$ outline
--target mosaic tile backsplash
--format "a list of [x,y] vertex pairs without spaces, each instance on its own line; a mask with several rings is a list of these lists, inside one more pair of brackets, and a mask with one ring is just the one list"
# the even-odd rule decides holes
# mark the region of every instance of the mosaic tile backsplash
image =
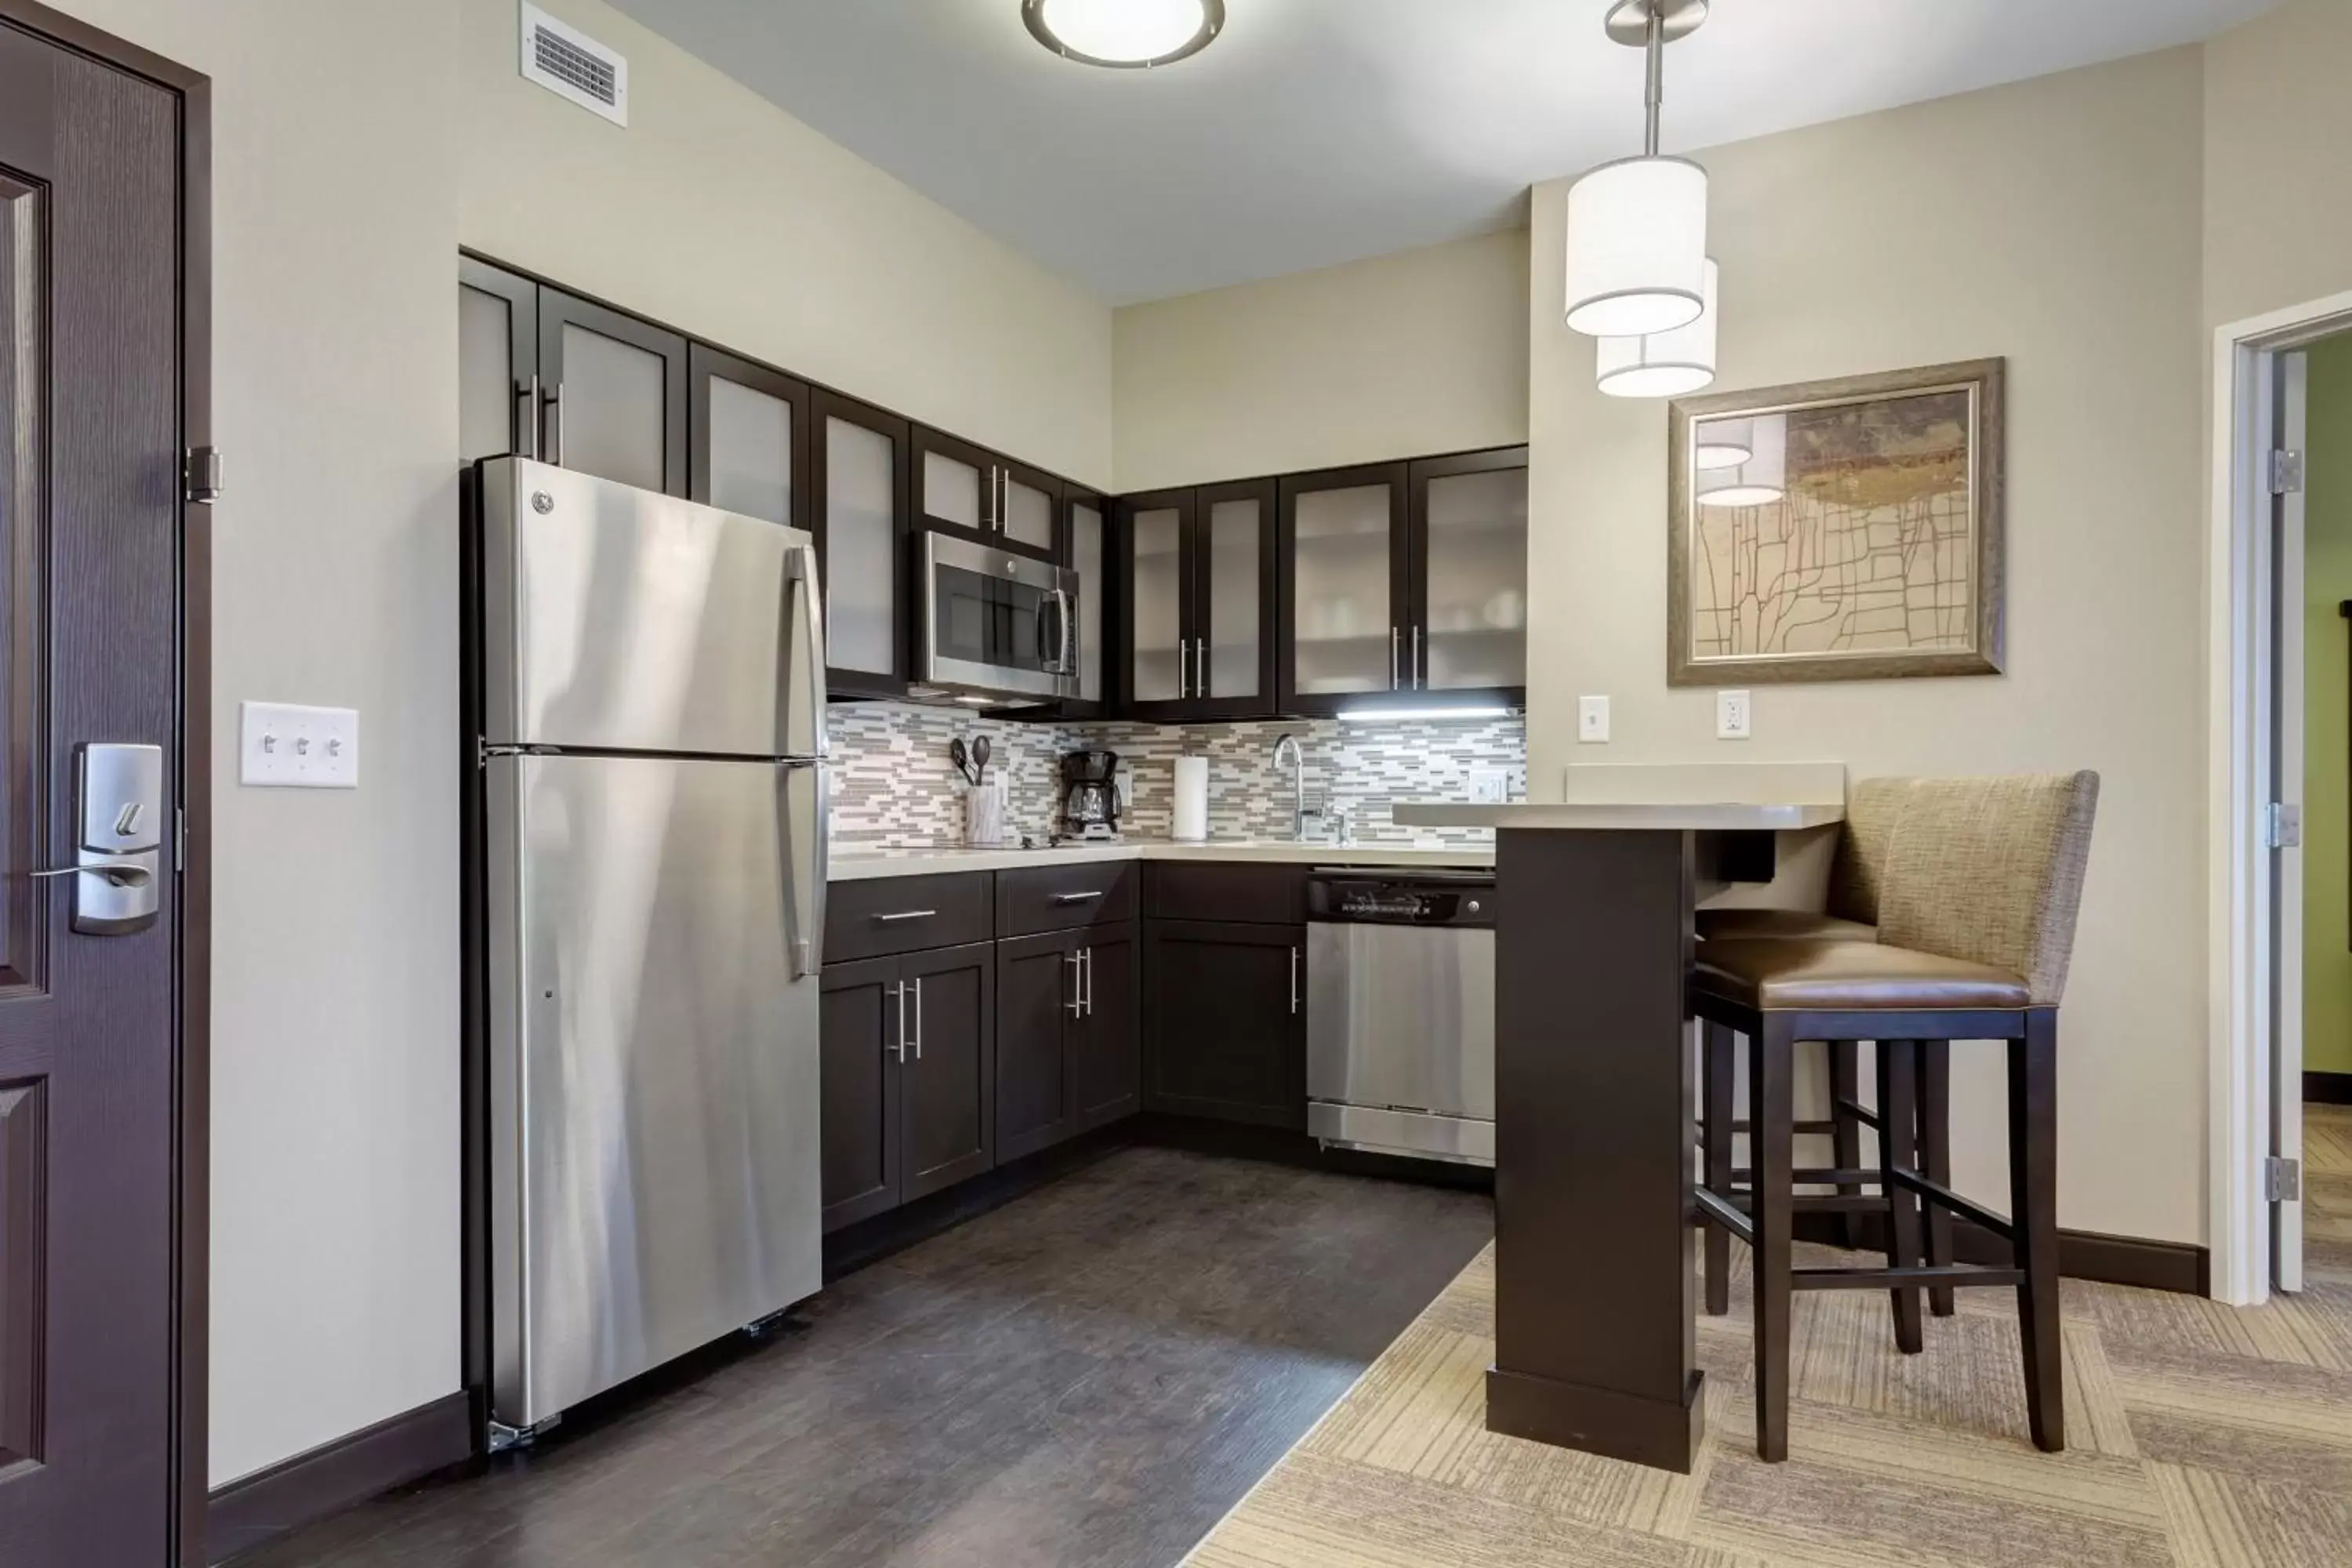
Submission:
[[1085,748],[1115,751],[1134,780],[1121,829],[1131,836],[1165,837],[1173,824],[1173,759],[1187,752],[1209,757],[1209,829],[1212,838],[1287,838],[1291,828],[1292,795],[1288,772],[1277,773],[1270,760],[1278,737],[1290,732],[1300,740],[1308,802],[1346,813],[1358,842],[1486,842],[1491,831],[1400,828],[1390,818],[1398,799],[1470,799],[1473,771],[1502,771],[1511,800],[1527,798],[1526,737],[1523,717],[1381,724],[1302,720],[1172,727],[1133,723],[1024,724],[982,720],[959,710],[914,705],[836,703],[829,711],[835,760],[833,838],[843,846],[906,847],[956,844],[962,840],[964,783],[948,755],[950,740],[986,735],[992,749],[989,773],[1009,779],[1007,833],[1042,837],[1058,828],[1060,757]]

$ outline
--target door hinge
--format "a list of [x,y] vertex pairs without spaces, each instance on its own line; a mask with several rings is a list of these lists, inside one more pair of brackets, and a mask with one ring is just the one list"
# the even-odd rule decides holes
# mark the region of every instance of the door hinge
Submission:
[[222,491],[221,458],[217,448],[207,446],[188,448],[184,455],[184,479],[185,499],[190,501],[208,505],[216,500]]
[[2269,488],[2273,495],[2303,493],[2305,487],[2305,454],[2298,449],[2272,449],[2269,455]]
[[2300,847],[2302,844],[2302,814],[2300,806],[2273,802],[2264,807],[2264,837],[2267,847],[2273,849]]
[[2300,1160],[2272,1156],[2265,1159],[2263,1172],[2264,1202],[2301,1202],[2301,1167]]

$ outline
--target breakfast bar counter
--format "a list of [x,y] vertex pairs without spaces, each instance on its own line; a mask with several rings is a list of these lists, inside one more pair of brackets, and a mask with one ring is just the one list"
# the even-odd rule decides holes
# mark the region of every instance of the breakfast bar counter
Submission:
[[[1775,832],[1829,826],[1843,819],[1843,776],[1782,802],[1696,799],[1697,770],[1622,770],[1628,795],[1550,805],[1397,805],[1401,826],[1496,828],[1496,1352],[1486,1384],[1489,1430],[1688,1473],[1703,1431],[1695,1340],[1693,1054],[1685,1021],[1696,902],[1712,887],[1771,878]],[[1619,769],[1569,770],[1571,775],[1617,775]]]

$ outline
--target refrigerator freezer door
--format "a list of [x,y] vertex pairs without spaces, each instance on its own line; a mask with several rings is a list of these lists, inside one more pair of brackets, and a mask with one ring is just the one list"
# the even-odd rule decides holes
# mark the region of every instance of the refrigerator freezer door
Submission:
[[493,1413],[499,1422],[528,1428],[587,1396],[815,1293],[822,1285],[817,980],[790,978],[782,831],[793,779],[818,772],[751,762],[505,755],[488,762],[493,1364]]
[[816,601],[794,582],[812,542],[807,533],[515,457],[483,465],[486,741],[499,744],[771,757],[814,751],[807,692],[823,693],[822,658],[806,668]]

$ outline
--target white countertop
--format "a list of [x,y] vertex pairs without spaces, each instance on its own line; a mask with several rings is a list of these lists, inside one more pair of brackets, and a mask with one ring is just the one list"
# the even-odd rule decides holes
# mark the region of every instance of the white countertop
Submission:
[[1330,866],[1492,867],[1495,854],[1491,845],[1403,844],[1361,844],[1344,847],[1328,843],[1297,844],[1287,840],[1211,840],[1196,843],[1151,838],[1128,838],[1114,842],[1076,843],[1034,849],[947,847],[877,847],[836,845],[830,862],[829,879],[837,881],[950,872],[991,871],[1027,867],[1146,860],[1280,863]]
[[1803,829],[1829,826],[1844,820],[1843,805],[1818,804],[1594,802],[1517,804],[1396,803],[1391,819],[1402,826],[1437,828],[1489,827],[1501,829],[1762,831]]

